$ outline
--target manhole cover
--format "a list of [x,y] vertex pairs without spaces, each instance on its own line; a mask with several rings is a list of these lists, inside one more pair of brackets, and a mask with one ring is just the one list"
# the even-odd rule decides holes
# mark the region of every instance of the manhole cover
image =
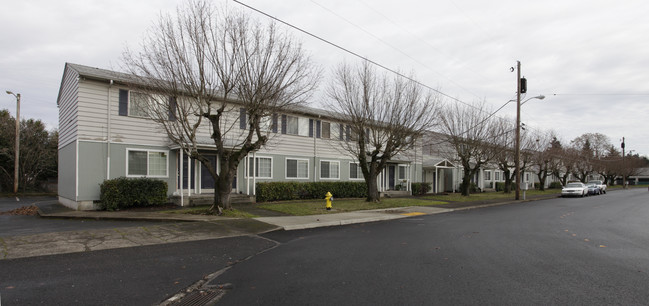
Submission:
[[206,305],[212,301],[220,297],[223,292],[222,290],[199,290],[191,293],[186,296],[180,301],[173,305],[192,306],[201,306]]

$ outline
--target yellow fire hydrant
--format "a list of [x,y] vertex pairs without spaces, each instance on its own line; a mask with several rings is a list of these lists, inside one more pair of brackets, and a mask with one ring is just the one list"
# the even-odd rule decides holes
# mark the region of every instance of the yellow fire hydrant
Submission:
[[326,203],[326,210],[330,210],[332,209],[332,205],[333,197],[331,193],[329,192],[328,191],[325,197]]

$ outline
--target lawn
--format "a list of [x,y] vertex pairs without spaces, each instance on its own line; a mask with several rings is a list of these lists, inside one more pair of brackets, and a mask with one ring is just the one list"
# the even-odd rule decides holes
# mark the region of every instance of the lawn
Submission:
[[330,212],[325,209],[325,200],[304,200],[276,202],[259,204],[258,207],[291,215],[309,215],[335,213],[363,210],[379,209],[414,206],[426,206],[439,204],[443,204],[444,202],[418,198],[384,198],[378,203],[370,203],[365,201],[365,199],[336,199],[332,205],[333,208]]
[[[487,201],[490,200],[515,200],[515,193],[513,190],[511,193],[495,192],[488,192],[471,194],[470,196],[463,196],[459,193],[453,193],[446,195],[435,195],[425,196],[421,198],[431,200],[453,202]],[[530,190],[526,191],[526,197],[529,197],[539,195],[547,195],[558,194],[562,191],[559,189],[549,189],[544,191],[534,190]],[[521,191],[520,196],[523,197],[523,191]]]

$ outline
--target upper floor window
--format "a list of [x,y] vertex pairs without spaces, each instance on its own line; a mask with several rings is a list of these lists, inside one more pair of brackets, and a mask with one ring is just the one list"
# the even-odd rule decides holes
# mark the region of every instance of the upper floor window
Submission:
[[120,89],[119,92],[119,97],[118,114],[121,116],[126,116],[146,118],[168,116],[168,120],[176,120],[176,113],[177,103],[175,97],[168,97],[160,95],[151,95],[144,93],[130,90]]

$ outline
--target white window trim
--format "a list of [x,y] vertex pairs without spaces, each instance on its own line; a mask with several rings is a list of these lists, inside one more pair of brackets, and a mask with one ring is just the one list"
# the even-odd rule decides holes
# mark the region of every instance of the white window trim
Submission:
[[[349,180],[359,180],[357,181],[363,180],[364,182],[364,177],[362,171],[360,166],[360,162],[355,162],[351,161],[350,163],[349,161]],[[352,178],[351,175],[351,164],[356,164],[358,168],[357,173],[360,173],[361,177],[362,175],[363,177],[359,178]]]
[[[324,159],[319,161],[319,167],[318,169],[320,170],[319,177],[320,180],[340,180],[340,161],[334,160],[324,160]],[[336,178],[326,178],[322,177],[322,172],[321,168],[322,166],[322,162],[326,162],[339,164],[338,165],[338,177]]]
[[[130,148],[126,148],[126,157],[125,161],[126,167],[126,177],[136,177],[159,178],[169,178],[169,160],[170,156],[168,150],[160,150],[146,149]],[[129,152],[134,151],[147,152],[147,175],[129,175]],[[149,153],[151,152],[166,153],[166,162],[165,167],[166,175],[162,176],[158,175],[148,175],[150,169],[149,164]]]
[[[256,176],[257,179],[272,179],[273,177],[273,157],[269,156],[256,156],[255,159],[265,158],[263,159],[270,159],[271,163],[270,167],[271,169],[271,176],[269,177]],[[247,178],[249,177],[251,178],[255,176],[249,176],[249,173],[250,169],[247,169],[247,171],[245,171],[245,176],[243,177]],[[249,159],[253,159],[253,157],[254,156],[250,156],[248,160],[247,168],[248,167],[251,165],[249,163]],[[253,166],[255,165],[253,162]]]
[[[284,166],[285,174],[285,179],[290,180],[308,180],[310,177],[310,160],[307,158],[294,158],[286,157],[285,160],[285,168]],[[304,178],[300,177],[288,177],[288,160],[305,161],[307,162],[307,177]],[[297,172],[299,173],[299,167]]]

